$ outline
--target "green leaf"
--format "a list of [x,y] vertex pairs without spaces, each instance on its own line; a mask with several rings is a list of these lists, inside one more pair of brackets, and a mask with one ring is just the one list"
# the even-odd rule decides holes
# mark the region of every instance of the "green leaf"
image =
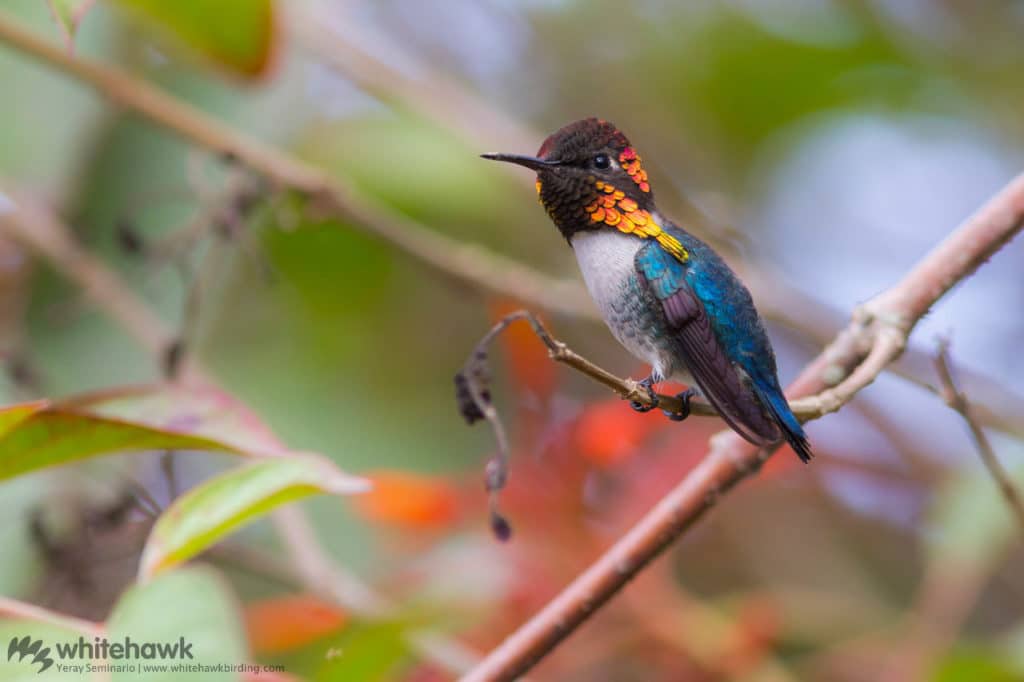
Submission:
[[36,401],[0,409],[0,480],[47,467],[121,451],[166,450],[194,450],[217,451],[241,455],[255,454],[223,441],[186,432],[103,415],[73,405]]
[[118,4],[127,8],[142,19],[156,26],[215,63],[245,76],[259,76],[267,70],[274,50],[275,33],[273,4],[271,0],[179,0],[172,2],[165,0],[115,0]]
[[1009,660],[996,651],[978,647],[960,647],[942,661],[931,678],[933,682],[974,682],[978,681],[993,682],[1020,682],[1024,677],[1024,670],[1017,667]]
[[401,622],[381,622],[350,629],[324,657],[324,662],[313,678],[318,682],[328,682],[334,680],[359,680],[363,682],[381,682],[396,679],[394,674],[397,668],[409,660],[409,650],[407,640],[408,625]]
[[95,0],[47,0],[48,7],[67,44],[69,51],[73,51],[75,35],[79,25],[84,15],[93,4]]
[[282,504],[320,493],[340,495],[364,492],[369,486],[368,481],[343,473],[328,460],[312,455],[291,455],[286,457],[270,458],[228,471],[197,486],[176,500],[158,519],[149,536],[140,561],[140,579],[147,579],[196,555],[238,527],[251,521]]
[[[131,588],[120,599],[107,622],[108,638],[111,643],[124,642],[127,637],[136,643],[152,643],[168,645],[188,645],[193,658],[169,656],[131,661],[137,664],[135,672],[113,672],[112,679],[116,682],[120,680],[174,681],[189,680],[200,682],[211,680],[239,679],[241,675],[228,675],[223,672],[186,672],[170,670],[177,663],[211,666],[222,665],[235,666],[247,662],[249,658],[239,614],[239,606],[221,579],[209,569],[191,567],[166,574],[157,579]],[[166,670],[140,673],[139,665],[168,665]]]

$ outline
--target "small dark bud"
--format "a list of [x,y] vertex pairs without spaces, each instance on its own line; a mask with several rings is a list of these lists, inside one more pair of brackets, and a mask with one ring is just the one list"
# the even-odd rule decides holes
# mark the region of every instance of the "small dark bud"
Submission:
[[145,242],[134,225],[129,221],[125,219],[118,221],[115,227],[115,236],[117,244],[122,251],[128,254],[137,255],[144,253],[145,249]]
[[[460,371],[454,377],[456,397],[459,412],[470,426],[477,421],[485,418],[485,416],[473,398],[466,375]],[[484,389],[480,391],[481,399],[487,404],[490,404],[491,397],[488,390]]]
[[169,380],[176,379],[186,352],[186,344],[184,340],[179,338],[169,343],[162,353],[162,365],[164,376]]
[[507,542],[512,537],[512,528],[509,522],[502,516],[496,512],[491,512],[490,523],[492,531],[496,538],[502,542]]
[[237,163],[239,159],[236,153],[232,150],[225,150],[221,152],[220,157],[222,162],[229,165],[233,165]]

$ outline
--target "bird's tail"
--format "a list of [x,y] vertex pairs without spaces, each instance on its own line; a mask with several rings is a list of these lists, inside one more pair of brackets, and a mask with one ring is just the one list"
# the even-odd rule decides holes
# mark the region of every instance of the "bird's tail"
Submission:
[[799,421],[793,413],[785,397],[779,390],[769,392],[759,391],[764,402],[772,416],[780,428],[785,439],[804,463],[809,462],[813,456],[807,437]]

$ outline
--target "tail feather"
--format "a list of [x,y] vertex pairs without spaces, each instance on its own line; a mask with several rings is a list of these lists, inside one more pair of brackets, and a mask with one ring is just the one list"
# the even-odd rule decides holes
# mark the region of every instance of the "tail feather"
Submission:
[[769,392],[758,389],[762,398],[771,414],[783,433],[785,439],[803,462],[808,463],[813,457],[809,442],[799,421],[793,413],[784,395],[779,390]]

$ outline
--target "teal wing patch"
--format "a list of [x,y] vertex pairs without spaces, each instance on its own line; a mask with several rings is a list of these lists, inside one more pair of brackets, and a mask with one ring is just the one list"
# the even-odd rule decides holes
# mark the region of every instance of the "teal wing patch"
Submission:
[[678,354],[704,395],[728,424],[750,442],[760,445],[773,442],[779,438],[778,427],[765,411],[756,393],[749,389],[718,335],[706,308],[687,280],[687,267],[654,242],[642,248],[636,255],[635,264],[639,277],[661,305]]

